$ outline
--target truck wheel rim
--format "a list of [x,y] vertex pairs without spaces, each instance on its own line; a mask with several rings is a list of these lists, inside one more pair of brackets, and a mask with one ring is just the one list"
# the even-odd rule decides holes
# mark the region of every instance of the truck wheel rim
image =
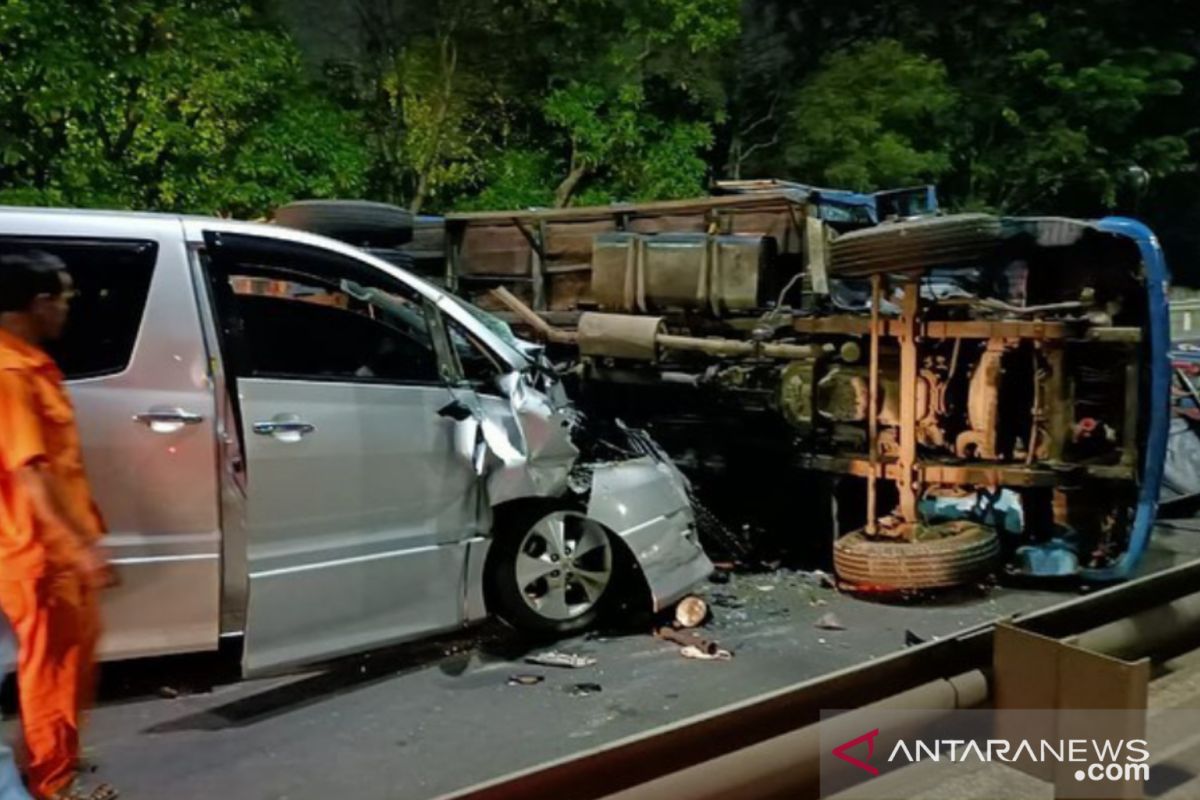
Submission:
[[612,579],[612,548],[607,534],[601,526],[578,513],[559,510],[543,517],[526,532],[517,551],[515,577],[520,594],[529,608],[543,618],[560,621],[578,618],[596,606]]

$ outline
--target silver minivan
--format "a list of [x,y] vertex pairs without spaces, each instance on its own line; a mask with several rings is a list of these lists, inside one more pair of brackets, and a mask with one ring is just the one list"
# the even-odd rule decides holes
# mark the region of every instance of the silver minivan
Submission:
[[708,575],[712,566],[699,545],[686,481],[647,439],[612,424],[602,433],[576,413],[538,352],[484,313],[394,266],[338,241],[276,226],[164,215],[0,208],[0,247],[45,249],[66,261],[79,289],[67,335],[54,349],[76,404],[89,476],[110,531],[106,541],[124,582],[105,596],[105,658],[125,658],[216,649],[223,636],[242,636],[245,672],[274,669],[457,628],[496,612],[517,627],[549,634],[567,634],[588,626],[623,586],[643,587],[653,610],[666,608]]

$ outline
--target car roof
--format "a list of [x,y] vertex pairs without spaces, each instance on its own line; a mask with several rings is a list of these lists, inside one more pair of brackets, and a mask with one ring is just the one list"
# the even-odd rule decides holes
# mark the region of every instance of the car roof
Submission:
[[210,217],[164,213],[83,209],[0,206],[0,235],[95,237],[168,240],[184,241],[189,244],[203,244],[205,231],[250,235],[317,247],[368,263],[400,280],[436,304],[474,334],[481,338],[513,365],[521,363],[523,356],[491,331],[442,289],[415,275],[349,244],[323,236],[274,224]]
[[158,238],[180,235],[180,216],[171,214],[83,209],[0,206],[0,232],[9,235],[87,236],[91,235],[139,238]]
[[432,300],[439,300],[445,294],[442,290],[418,277],[371,256],[360,249],[330,238],[273,224],[194,215],[146,212],[85,209],[0,206],[0,235],[90,236],[145,238],[181,237],[190,244],[203,244],[205,231],[235,233],[311,245],[370,262],[400,276]]

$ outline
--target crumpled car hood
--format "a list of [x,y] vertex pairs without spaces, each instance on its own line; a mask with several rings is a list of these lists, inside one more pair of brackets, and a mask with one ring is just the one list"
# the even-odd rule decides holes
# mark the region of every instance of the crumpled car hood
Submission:
[[508,373],[497,382],[505,396],[475,395],[479,413],[475,417],[477,434],[472,448],[477,472],[486,479],[487,495],[492,506],[523,497],[549,497],[561,495],[566,489],[568,476],[580,453],[571,436],[575,421],[572,406],[555,403],[552,397],[534,388],[527,373]]
[[475,467],[485,485],[487,501],[491,506],[526,497],[559,497],[571,492],[586,497],[586,514],[624,540],[647,582],[656,612],[671,605],[709,575],[714,568],[698,542],[687,480],[658,450],[635,457],[582,463],[576,440],[586,425],[555,383],[539,390],[527,372],[506,374],[497,384],[505,396],[468,394],[455,390],[457,397],[472,409],[473,417],[462,426],[461,445],[468,447]]

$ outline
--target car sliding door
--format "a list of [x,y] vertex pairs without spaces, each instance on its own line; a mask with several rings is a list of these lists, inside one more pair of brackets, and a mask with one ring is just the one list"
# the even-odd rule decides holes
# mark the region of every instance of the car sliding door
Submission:
[[[248,584],[244,666],[248,672],[342,654],[453,627],[461,623],[466,540],[480,532],[478,482],[462,447],[460,423],[438,413],[453,399],[443,383],[429,316],[437,312],[392,276],[337,253],[267,238],[211,234],[206,237],[208,271],[228,372],[234,379],[245,458],[245,528]],[[391,310],[384,311],[360,299],[371,288],[389,292]]]

